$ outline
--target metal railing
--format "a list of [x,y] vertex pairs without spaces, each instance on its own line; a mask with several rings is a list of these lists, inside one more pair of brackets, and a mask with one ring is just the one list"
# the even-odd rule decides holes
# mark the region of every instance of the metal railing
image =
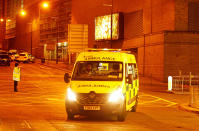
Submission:
[[175,93],[179,93],[183,94],[188,93],[190,94],[190,99],[189,104],[190,106],[195,108],[199,108],[199,76],[197,75],[191,75],[191,71],[189,75],[185,75],[173,76],[172,84],[173,86],[172,91]]

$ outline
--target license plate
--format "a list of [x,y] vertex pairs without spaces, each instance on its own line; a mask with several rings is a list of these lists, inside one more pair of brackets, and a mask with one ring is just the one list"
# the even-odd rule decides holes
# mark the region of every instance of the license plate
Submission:
[[100,110],[100,106],[84,106],[84,110]]

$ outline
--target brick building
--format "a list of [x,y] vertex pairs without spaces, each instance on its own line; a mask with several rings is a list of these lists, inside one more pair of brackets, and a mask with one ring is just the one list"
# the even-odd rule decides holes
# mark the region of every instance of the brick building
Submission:
[[0,16],[1,20],[0,24],[0,47],[5,50],[12,49],[13,44],[16,42],[16,19],[17,15],[21,8],[23,8],[23,0],[1,0],[0,3]]
[[[199,12],[199,0],[121,0],[102,0],[98,1],[88,0],[74,0],[72,4],[72,23],[88,24],[89,37],[88,40],[90,47],[94,46],[101,47],[109,47],[112,45],[113,48],[119,48],[131,50],[136,54],[139,68],[139,73],[145,76],[149,76],[163,81],[166,81],[169,75],[178,75],[180,69],[184,75],[190,73],[199,75],[199,62],[197,50],[199,49],[199,14],[195,12]],[[108,41],[101,41],[99,42],[95,41],[95,22],[94,24],[95,17],[109,14],[112,12],[123,12],[124,16],[124,39],[116,40],[112,42]]]
[[[45,44],[47,44],[46,50],[52,53],[55,48],[56,39],[55,30],[55,20],[49,19],[50,18],[54,18],[58,16],[60,22],[63,26],[59,28],[60,35],[60,41],[67,41],[67,28],[63,27],[69,23],[76,24],[83,24],[88,25],[88,41],[89,47],[110,48],[120,48],[130,50],[136,55],[139,68],[139,73],[142,75],[152,77],[166,82],[168,75],[177,75],[181,69],[183,75],[190,73],[199,75],[199,63],[197,50],[199,49],[199,14],[197,13],[199,10],[199,0],[121,0],[49,0],[52,2],[58,2],[57,6],[53,4],[52,13],[46,13],[46,11],[39,9],[39,4],[42,0],[23,0],[24,7],[27,11],[27,17],[21,17],[17,16],[16,29],[16,42],[12,43],[12,48],[24,49],[30,52],[31,48],[30,49],[31,38],[32,36],[32,48],[33,54],[40,58],[44,56],[44,52]],[[122,39],[111,41],[95,41],[95,18],[98,16],[109,15],[117,12],[122,12],[124,17],[124,38]],[[65,2],[64,7],[59,6],[59,2]]]
[[5,27],[4,16],[5,13],[4,12],[5,9],[4,8],[5,3],[4,2],[6,1],[2,0],[0,2],[0,50],[2,48],[4,39],[4,36],[5,32],[4,34],[5,30],[4,32],[5,28],[3,27]]
[[[68,25],[71,21],[71,0],[49,0],[49,9],[42,9],[41,4],[43,0],[0,0],[0,17],[7,20],[1,23],[0,28],[1,26],[0,33],[0,48],[7,50],[12,49],[16,49],[22,51],[32,52],[33,55],[39,58],[43,57],[45,52],[49,53],[55,60],[57,37],[59,42],[66,42],[68,38],[67,29],[68,31]],[[21,17],[20,13],[21,8],[26,11],[26,15]],[[46,50],[44,51],[45,46]]]
[[30,53],[32,49],[32,54],[38,58],[42,58],[42,57],[46,56],[47,59],[56,59],[56,49],[57,41],[60,43],[66,42],[68,38],[67,29],[68,31],[68,24],[70,23],[71,19],[71,0],[49,0],[49,6],[46,10],[41,7],[42,0],[32,0],[34,1],[25,0],[24,3],[24,8],[27,12],[27,16],[23,17],[19,16],[17,22],[17,40],[16,38],[17,47],[21,49],[24,49]]

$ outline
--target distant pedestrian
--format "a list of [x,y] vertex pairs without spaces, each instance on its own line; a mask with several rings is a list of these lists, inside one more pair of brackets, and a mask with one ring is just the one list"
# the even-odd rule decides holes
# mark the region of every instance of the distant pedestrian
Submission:
[[20,81],[20,67],[17,66],[20,64],[16,63],[15,62],[15,66],[13,72],[14,88],[14,92],[18,92],[17,85],[18,85],[18,81]]

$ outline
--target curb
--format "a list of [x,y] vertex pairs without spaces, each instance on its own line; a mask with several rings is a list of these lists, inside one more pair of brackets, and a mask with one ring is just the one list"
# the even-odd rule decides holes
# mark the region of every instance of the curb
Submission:
[[178,106],[179,109],[190,112],[194,113],[199,114],[199,109],[195,108],[189,106],[189,104],[182,104]]

